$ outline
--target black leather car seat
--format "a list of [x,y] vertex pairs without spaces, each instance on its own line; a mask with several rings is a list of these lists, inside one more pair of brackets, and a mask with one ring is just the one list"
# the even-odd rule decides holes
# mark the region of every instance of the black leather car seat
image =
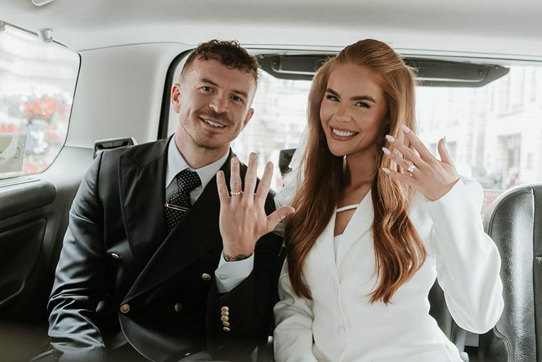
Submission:
[[503,296],[505,304],[503,314],[494,328],[479,338],[479,359],[483,362],[542,362],[542,184],[521,185],[507,191],[496,200],[486,214],[484,221],[485,230],[494,240],[499,250],[502,262],[500,274],[504,285]]

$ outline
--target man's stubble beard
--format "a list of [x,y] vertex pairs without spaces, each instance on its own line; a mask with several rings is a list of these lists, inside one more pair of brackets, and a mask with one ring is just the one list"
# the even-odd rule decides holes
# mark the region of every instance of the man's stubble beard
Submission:
[[[179,121],[182,128],[184,136],[183,138],[185,142],[189,142],[198,148],[209,151],[217,151],[223,148],[230,148],[232,142],[237,138],[244,127],[237,130],[234,135],[225,142],[223,142],[219,145],[210,144],[206,141],[204,136],[202,141],[197,139],[195,133],[189,132],[190,128],[185,126],[186,124],[180,118]],[[214,112],[209,112],[216,118],[223,120],[230,128],[232,123],[227,116],[222,116]],[[199,121],[199,114],[204,112],[198,112],[197,121]]]
[[233,139],[218,145],[210,144],[204,140],[201,141],[196,139],[194,136],[185,129],[184,128],[184,132],[188,139],[187,141],[191,142],[192,144],[201,149],[203,149],[209,151],[216,151],[220,150],[224,148],[229,148],[231,143]]

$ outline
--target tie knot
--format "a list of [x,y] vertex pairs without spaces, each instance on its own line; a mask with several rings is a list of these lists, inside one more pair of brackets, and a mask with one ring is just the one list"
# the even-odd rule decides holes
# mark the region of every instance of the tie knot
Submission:
[[201,180],[196,172],[186,169],[177,174],[176,178],[178,186],[179,191],[182,192],[189,193],[197,187],[201,185]]

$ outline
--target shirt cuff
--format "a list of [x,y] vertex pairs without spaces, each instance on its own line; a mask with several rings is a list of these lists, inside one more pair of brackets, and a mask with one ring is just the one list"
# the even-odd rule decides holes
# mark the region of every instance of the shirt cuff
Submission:
[[249,276],[253,269],[254,263],[254,254],[244,260],[232,262],[226,262],[221,252],[220,262],[215,272],[217,285],[219,293],[225,293],[230,291],[240,284],[245,279]]

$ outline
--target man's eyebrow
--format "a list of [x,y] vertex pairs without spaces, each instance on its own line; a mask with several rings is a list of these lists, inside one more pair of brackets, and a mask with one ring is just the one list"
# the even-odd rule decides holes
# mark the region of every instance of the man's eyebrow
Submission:
[[245,98],[248,98],[248,94],[245,91],[237,90],[234,89],[232,92],[237,94]]
[[205,83],[208,83],[215,86],[218,86],[218,84],[214,82],[213,81],[206,78],[202,78],[201,81]]
[[[368,101],[372,102],[376,104],[377,103],[373,97],[366,95],[362,95],[360,96],[355,96],[350,99],[356,101],[361,100]],[[333,94],[335,96],[339,97],[339,95],[337,92],[330,88],[328,88],[327,87],[326,92]]]
[[[248,98],[248,96],[247,92],[240,90],[233,89],[232,92],[242,96],[246,98]],[[206,78],[202,78],[201,80],[202,82],[210,84],[217,87],[220,87],[217,83],[213,82],[213,81]]]

